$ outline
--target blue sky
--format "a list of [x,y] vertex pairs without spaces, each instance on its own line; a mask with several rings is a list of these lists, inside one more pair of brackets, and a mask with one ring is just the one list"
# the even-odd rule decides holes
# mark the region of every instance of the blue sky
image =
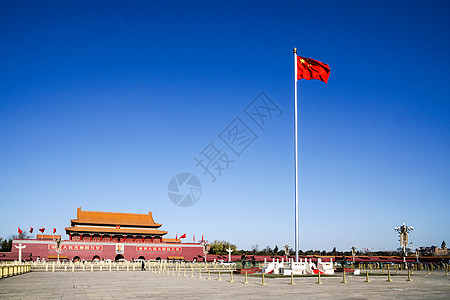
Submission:
[[[207,240],[228,240],[241,248],[294,245],[293,80],[294,74],[292,48],[297,47],[300,55],[316,59],[331,65],[331,75],[327,85],[318,81],[299,81],[299,140],[300,248],[325,250],[359,248],[394,249],[399,246],[394,228],[404,222],[415,227],[410,238],[414,247],[440,244],[444,240],[449,241],[450,159],[449,38],[448,1],[392,1],[226,1],[159,2],[153,1],[64,1],[1,1],[0,6],[0,199],[1,206],[0,237],[17,232],[17,227],[54,228],[61,234],[76,215],[76,209],[145,213],[150,211],[170,237],[187,232],[188,241],[203,234]],[[202,194],[198,202],[189,207],[178,207],[168,199],[167,188],[172,177],[183,172],[193,173],[202,182]],[[213,183],[195,164],[194,159],[212,141],[234,161]],[[259,137],[238,157],[221,142],[219,135],[237,116]],[[283,111],[262,131],[243,111],[262,90]]]

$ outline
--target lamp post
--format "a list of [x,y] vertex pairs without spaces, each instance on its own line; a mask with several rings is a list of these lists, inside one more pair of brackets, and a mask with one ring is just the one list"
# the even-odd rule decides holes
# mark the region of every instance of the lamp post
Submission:
[[58,238],[56,241],[56,248],[55,250],[57,254],[57,262],[59,265],[60,261],[60,257],[59,256],[62,251],[61,248],[61,240]]
[[203,252],[205,264],[207,261],[207,254],[209,250],[210,246],[205,242],[203,242]]
[[411,231],[415,228],[411,226],[410,227],[406,226],[404,222],[402,225],[402,226],[393,228],[398,232],[399,232],[400,240],[400,247],[402,248],[403,262],[405,265],[406,267],[406,250],[408,243],[408,239],[409,231]]
[[288,261],[288,256],[290,256],[289,250],[289,246],[287,243],[285,246],[284,244],[285,250],[286,261]]

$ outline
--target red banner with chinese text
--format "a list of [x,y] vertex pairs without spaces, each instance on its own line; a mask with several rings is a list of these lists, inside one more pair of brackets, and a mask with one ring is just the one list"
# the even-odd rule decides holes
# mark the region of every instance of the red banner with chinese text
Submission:
[[[103,246],[101,245],[61,245],[60,249],[62,250],[77,251],[79,250],[84,251],[94,251],[103,250]],[[55,244],[49,244],[48,247],[48,249],[52,250],[56,250],[57,248]]]
[[182,251],[182,247],[161,247],[143,246],[137,246],[136,249],[136,251],[145,251],[162,252],[166,252],[164,251],[173,252],[180,252]]

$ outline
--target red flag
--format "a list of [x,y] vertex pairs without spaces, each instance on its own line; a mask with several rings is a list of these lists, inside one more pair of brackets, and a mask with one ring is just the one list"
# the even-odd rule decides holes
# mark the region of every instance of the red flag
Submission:
[[186,238],[186,233],[182,235],[181,234],[180,239],[182,238]]
[[297,56],[297,80],[302,79],[310,80],[312,79],[316,79],[327,83],[330,73],[330,68],[327,64],[308,58]]
[[201,241],[203,244],[204,240],[204,235],[202,233],[202,239]]
[[195,235],[193,235],[193,242],[195,242]]
[[38,230],[42,233],[44,233],[45,229],[46,228],[42,228]]
[[31,227],[30,226],[30,231],[28,232],[32,233],[33,232],[33,228]]
[[53,234],[57,233],[56,232],[56,228],[53,228]]
[[178,237],[177,234],[175,240],[178,240]]
[[24,232],[18,227],[18,233],[21,234]]

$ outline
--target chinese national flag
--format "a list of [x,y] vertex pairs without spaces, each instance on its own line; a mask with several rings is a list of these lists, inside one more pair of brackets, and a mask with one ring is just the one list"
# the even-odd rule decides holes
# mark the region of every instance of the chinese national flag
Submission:
[[297,80],[302,79],[310,80],[312,79],[316,79],[327,83],[330,73],[330,68],[327,64],[308,58],[297,56]]
[[56,228],[53,228],[53,234],[57,233],[56,232]]
[[18,233],[21,234],[24,232],[18,227]]
[[182,238],[186,238],[186,233],[182,235],[181,234],[180,239]]
[[46,228],[42,228],[38,230],[42,233],[44,233],[45,229]]
[[30,231],[28,232],[32,233],[33,232],[33,228],[31,227],[30,226]]

